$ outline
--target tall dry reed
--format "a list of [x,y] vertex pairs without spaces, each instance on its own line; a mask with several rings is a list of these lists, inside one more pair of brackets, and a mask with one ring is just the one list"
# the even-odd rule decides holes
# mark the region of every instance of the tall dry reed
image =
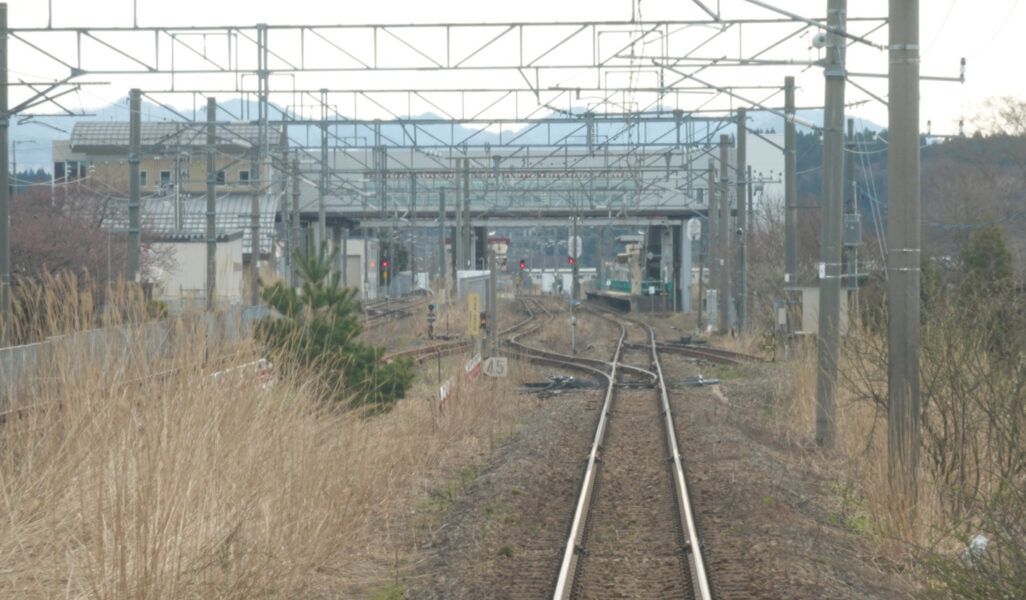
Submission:
[[[250,344],[211,340],[205,327],[186,320],[172,322],[166,335],[155,336],[150,328],[129,327],[99,342],[76,336],[46,353],[19,392],[10,393],[0,432],[0,597],[127,599],[339,597],[337,591],[381,580],[382,558],[394,550],[397,539],[410,537],[405,521],[435,478],[480,456],[496,435],[507,433],[530,405],[491,389],[492,381],[459,387],[441,415],[438,411],[434,367],[391,414],[374,417],[327,407],[313,399],[320,396],[304,382],[278,381],[268,389],[253,372],[242,368],[214,378],[212,372],[251,361],[260,352]],[[443,378],[461,366],[450,360]],[[75,306],[87,301],[68,298]]]

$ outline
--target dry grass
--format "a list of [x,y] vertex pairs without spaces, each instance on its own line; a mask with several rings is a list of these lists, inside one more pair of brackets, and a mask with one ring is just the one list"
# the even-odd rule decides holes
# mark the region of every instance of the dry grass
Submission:
[[129,599],[338,597],[339,591],[387,581],[387,561],[399,541],[408,542],[407,518],[435,479],[486,452],[497,435],[506,435],[532,404],[500,393],[487,381],[458,389],[441,417],[436,411],[434,369],[392,413],[372,418],[319,405],[307,383],[282,381],[267,391],[250,381],[213,380],[207,356],[230,356],[235,363],[248,361],[256,350],[248,345],[208,347],[204,331],[180,325],[160,358],[147,358],[153,341],[133,335],[104,349],[116,361],[84,348],[67,348],[46,358],[33,394],[11,399],[13,409],[0,431],[0,597]]
[[[917,548],[935,545],[937,532],[944,522],[943,512],[936,491],[923,484],[913,511],[917,518],[910,520],[905,497],[895,497],[888,480],[886,415],[871,403],[854,401],[855,394],[844,378],[851,375],[848,358],[842,355],[841,378],[837,394],[836,445],[825,451],[815,445],[817,353],[815,343],[807,343],[795,349],[794,359],[773,383],[776,402],[773,413],[781,434],[791,442],[792,447],[805,449],[799,457],[809,469],[832,482],[834,509],[843,523],[873,541],[880,557],[907,564]],[[886,373],[878,374],[880,381],[886,382]]]

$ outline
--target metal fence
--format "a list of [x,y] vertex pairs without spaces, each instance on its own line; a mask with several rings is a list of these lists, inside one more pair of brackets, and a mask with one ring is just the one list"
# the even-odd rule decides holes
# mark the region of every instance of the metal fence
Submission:
[[234,307],[228,311],[219,313],[187,313],[170,319],[133,325],[103,328],[52,337],[35,343],[0,348],[0,415],[7,410],[9,399],[18,394],[30,394],[46,381],[55,377],[52,366],[56,364],[62,365],[61,377],[74,377],[77,370],[83,368],[94,368],[99,361],[105,370],[112,372],[140,352],[144,352],[147,360],[157,361],[171,353],[174,344],[173,331],[181,320],[188,319],[194,326],[207,332],[205,339],[208,347],[220,344],[237,342],[248,336],[254,321],[268,310],[262,307]]

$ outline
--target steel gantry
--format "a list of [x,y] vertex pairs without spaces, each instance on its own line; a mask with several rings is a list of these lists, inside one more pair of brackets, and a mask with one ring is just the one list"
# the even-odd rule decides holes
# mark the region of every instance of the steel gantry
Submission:
[[[255,123],[261,133],[251,149],[251,256],[258,256],[260,197],[279,196],[285,241],[297,243],[296,222],[316,223],[317,239],[327,239],[329,222],[348,219],[381,228],[402,221],[438,222],[437,195],[447,189],[455,202],[451,215],[462,230],[459,245],[467,246],[471,220],[561,218],[570,210],[579,218],[686,219],[707,211],[710,193],[702,193],[704,169],[694,165],[723,160],[716,139],[738,131],[735,109],[767,110],[784,118],[782,77],[822,63],[808,42],[823,30],[864,48],[879,49],[871,39],[886,23],[885,18],[849,16],[842,32],[820,19],[801,17],[752,0],[736,0],[711,8],[699,1],[682,4],[676,19],[558,22],[168,26],[95,27],[53,26],[52,14],[45,27],[7,26],[3,36],[17,60],[11,71],[34,75],[11,84],[18,110],[45,103],[65,114],[77,113],[61,102],[69,91],[88,84],[141,89],[143,98],[177,114],[187,126],[227,128],[239,120]],[[271,156],[267,138],[279,130],[292,157]],[[747,181],[744,165],[731,163],[728,176],[738,183]],[[216,124],[203,110],[214,96],[218,97]],[[313,205],[305,197],[306,188],[316,191]],[[287,178],[296,180],[289,202]],[[782,179],[782,169],[765,179]]]

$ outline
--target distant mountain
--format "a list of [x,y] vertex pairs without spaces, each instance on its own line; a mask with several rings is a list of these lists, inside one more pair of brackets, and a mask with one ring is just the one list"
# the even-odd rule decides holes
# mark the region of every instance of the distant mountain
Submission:
[[[85,116],[46,116],[20,115],[12,119],[9,137],[14,144],[14,156],[19,170],[52,169],[52,141],[60,139],[69,139],[74,124],[80,121],[127,121],[129,117],[128,97],[108,106],[88,111]],[[479,130],[459,125],[441,123],[421,125],[416,135],[416,142],[424,146],[458,144],[462,142],[497,145],[514,140],[517,145],[540,145],[566,137],[580,141],[584,138],[583,123],[558,123],[528,131],[523,128],[504,131],[501,135],[495,131]],[[206,120],[206,106],[197,106],[195,110],[174,110],[145,101],[142,105],[142,119],[149,121]],[[233,99],[219,105],[218,120],[251,120],[257,118],[257,106],[255,102]],[[414,141],[413,132],[400,124],[384,122],[380,128],[383,145],[406,145]],[[750,111],[748,128],[764,131],[783,132],[783,117],[766,111]],[[628,134],[620,124],[598,124],[595,132],[597,139],[616,143],[637,142],[637,131]],[[340,131],[340,143],[368,144],[374,133],[368,126],[354,131]],[[672,133],[672,123],[647,125],[644,132],[646,139],[667,140]],[[310,131],[292,130],[289,135],[301,144],[317,146],[319,135],[312,127]],[[819,125],[822,121],[822,110],[802,110],[797,114],[799,120]],[[280,121],[283,114],[282,108],[272,105],[269,118]],[[728,125],[716,131],[730,135],[736,132],[734,125]],[[426,112],[415,118],[444,120],[440,116]],[[875,131],[883,128],[872,123],[863,123],[864,127]],[[583,108],[570,113],[583,115]]]

